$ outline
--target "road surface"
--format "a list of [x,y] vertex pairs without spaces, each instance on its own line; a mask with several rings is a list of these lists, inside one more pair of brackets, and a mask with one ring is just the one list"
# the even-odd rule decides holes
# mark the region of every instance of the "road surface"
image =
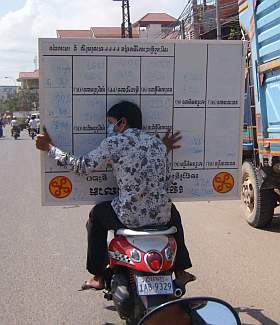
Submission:
[[[0,237],[1,276],[0,281],[0,325],[121,325],[112,303],[104,300],[101,293],[92,291],[79,292],[80,285],[89,276],[85,269],[86,245],[86,232],[85,225],[90,206],[49,207],[40,207],[40,156],[31,139],[24,130],[20,139],[16,141],[10,137],[6,128],[5,137],[0,139],[1,157],[0,214],[1,218]],[[234,306],[239,313],[243,323],[247,325],[273,325],[280,324],[280,269],[279,246],[280,218],[276,217],[271,228],[265,230],[257,230],[248,226],[241,216],[239,201],[222,201],[216,202],[177,203],[182,214],[187,243],[190,251],[193,263],[192,271],[199,279],[190,285],[188,295],[208,295],[224,299]]]

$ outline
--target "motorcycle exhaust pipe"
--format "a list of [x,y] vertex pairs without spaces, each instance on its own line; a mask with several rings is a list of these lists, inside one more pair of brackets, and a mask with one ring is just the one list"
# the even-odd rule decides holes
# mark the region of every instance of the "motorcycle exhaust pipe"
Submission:
[[176,278],[173,282],[175,290],[174,291],[174,295],[176,298],[180,298],[181,297],[186,293],[186,289],[184,285],[179,281]]
[[180,298],[183,294],[183,292],[181,288],[176,288],[174,292],[174,296],[177,298]]

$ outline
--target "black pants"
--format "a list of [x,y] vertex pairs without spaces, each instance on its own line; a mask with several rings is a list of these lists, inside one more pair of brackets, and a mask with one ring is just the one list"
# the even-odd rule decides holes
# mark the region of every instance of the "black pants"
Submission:
[[[107,234],[108,230],[117,230],[121,228],[126,228],[118,219],[111,205],[111,201],[105,201],[93,207],[89,215],[89,219],[86,226],[88,233],[87,269],[91,274],[98,275],[102,275],[108,262],[107,247]],[[181,222],[181,217],[174,204],[172,204],[171,213],[171,219],[167,226],[177,226],[177,232],[174,236],[177,243],[177,254],[174,267],[174,271],[179,271],[184,270],[192,266],[188,251],[185,245],[184,237],[184,233]]]

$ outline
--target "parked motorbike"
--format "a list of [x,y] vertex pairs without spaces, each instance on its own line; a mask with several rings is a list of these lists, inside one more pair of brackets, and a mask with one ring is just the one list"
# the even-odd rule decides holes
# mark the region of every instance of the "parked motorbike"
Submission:
[[177,245],[173,235],[177,231],[176,227],[163,227],[159,230],[151,229],[145,229],[141,231],[137,231],[129,229],[123,229],[117,230],[114,234],[114,238],[109,243],[108,249],[109,261],[109,266],[106,270],[105,279],[105,292],[104,297],[108,300],[113,300],[120,318],[125,320],[127,325],[136,325],[143,316],[152,309],[166,302],[182,296],[185,292],[185,286],[178,281],[172,278],[173,271],[172,267],[174,262],[177,250]]
[[11,133],[15,140],[20,137],[20,128],[17,126],[13,126],[15,127],[12,127]]
[[137,325],[209,325],[207,324],[216,325],[242,325],[239,317],[235,310],[229,304],[222,300],[209,297],[195,297],[193,298],[188,298],[175,300],[175,301],[166,303],[154,309],[141,320]]

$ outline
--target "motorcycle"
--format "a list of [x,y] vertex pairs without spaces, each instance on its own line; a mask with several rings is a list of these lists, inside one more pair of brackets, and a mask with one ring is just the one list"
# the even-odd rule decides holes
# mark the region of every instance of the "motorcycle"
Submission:
[[164,303],[182,296],[185,292],[185,286],[180,281],[172,279],[173,267],[177,250],[177,245],[173,235],[178,230],[174,226],[170,228],[162,226],[160,230],[150,229],[144,229],[141,231],[137,231],[129,229],[120,229],[112,234],[108,244],[109,265],[105,273],[105,292],[104,297],[108,300],[113,300],[117,311],[121,319],[124,319],[127,325],[136,325],[141,318],[148,312],[154,308]]
[[37,134],[37,130],[33,128],[32,127],[29,131],[29,134],[32,139],[33,140]]
[[241,325],[240,319],[237,313],[231,305],[220,299],[208,297],[195,297],[191,298],[180,299],[164,304],[153,310],[142,318],[138,324],[139,325],[209,325],[207,324],[216,325]]
[[20,128],[17,126],[13,126],[11,132],[12,136],[12,138],[13,136],[16,141],[19,136],[20,138]]

